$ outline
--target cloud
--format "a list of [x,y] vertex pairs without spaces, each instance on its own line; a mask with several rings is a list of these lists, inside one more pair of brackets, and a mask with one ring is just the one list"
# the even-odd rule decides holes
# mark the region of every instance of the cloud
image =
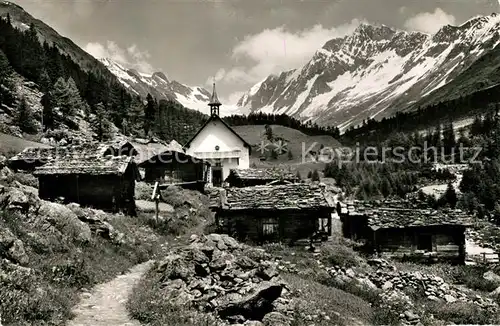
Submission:
[[453,25],[456,23],[456,18],[452,15],[447,13],[440,8],[436,8],[433,13],[430,12],[420,13],[410,18],[405,22],[404,26],[408,29],[414,31],[418,31],[432,34],[437,32],[441,27],[448,24]]
[[94,43],[88,43],[84,48],[84,50],[96,58],[100,59],[103,58],[108,58],[130,69],[134,69],[140,72],[147,73],[154,73],[154,68],[148,61],[150,54],[146,51],[142,51],[134,44],[125,49],[120,47],[114,41],[107,41],[105,45],[96,42]]
[[[284,26],[273,29],[266,29],[257,34],[247,36],[232,49],[232,58],[235,64],[232,69],[228,70],[220,69],[216,75],[216,79],[221,80],[226,83],[237,84],[247,84],[259,82],[269,75],[300,67],[309,61],[316,51],[326,43],[327,41],[337,37],[341,37],[353,32],[356,27],[363,21],[354,18],[350,23],[338,26],[330,29],[325,28],[321,25],[316,25],[310,28],[299,31],[295,33],[287,30]],[[249,66],[241,62],[250,62]]]

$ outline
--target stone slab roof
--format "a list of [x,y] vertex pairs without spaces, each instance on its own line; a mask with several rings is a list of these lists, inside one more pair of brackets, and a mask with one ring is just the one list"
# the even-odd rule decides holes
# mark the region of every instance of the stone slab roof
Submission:
[[414,202],[398,200],[388,200],[386,201],[354,201],[341,205],[343,209],[342,213],[351,216],[366,216],[368,220],[368,226],[374,230],[393,228],[403,228],[410,227],[458,225],[464,226],[468,226],[472,223],[470,216],[461,210],[445,209],[437,210],[429,208],[422,202]]
[[234,177],[243,180],[270,180],[268,181],[277,180],[287,180],[294,181],[299,179],[294,173],[283,169],[275,168],[250,168],[248,169],[231,169],[229,174]]
[[74,157],[81,156],[97,155],[102,156],[109,154],[113,154],[116,150],[112,145],[103,143],[83,143],[85,144],[62,146],[49,148],[37,147],[28,147],[10,159],[11,162],[18,161],[33,162],[37,161],[48,162],[55,160],[62,159],[68,156]]
[[156,143],[152,142],[145,144],[138,142],[131,142],[138,154],[136,155],[135,159],[138,164],[144,163],[156,156],[162,153],[171,151],[174,152],[179,152],[184,153],[183,149],[176,146],[170,146],[166,144],[162,143]]
[[223,210],[247,210],[251,209],[268,210],[307,209],[334,208],[333,204],[330,199],[326,196],[324,186],[313,184],[288,184],[290,185],[266,186],[260,186],[240,188],[230,188],[214,190],[212,195],[210,195],[211,207],[219,207]]
[[70,174],[85,175],[122,175],[131,164],[135,166],[135,164],[132,157],[126,156],[103,156],[96,154],[97,155],[77,156],[68,156],[62,159],[54,160],[46,164],[41,167],[37,167],[34,173],[35,176],[46,175],[66,175]]

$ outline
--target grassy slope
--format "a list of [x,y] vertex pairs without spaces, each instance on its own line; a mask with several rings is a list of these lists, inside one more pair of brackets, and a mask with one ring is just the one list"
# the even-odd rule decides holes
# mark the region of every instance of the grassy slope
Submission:
[[23,150],[27,147],[51,147],[41,143],[31,141],[6,134],[0,133],[0,154],[3,155],[10,156],[19,152]]
[[293,159],[289,161],[287,152],[278,156],[278,159],[274,160],[260,161],[261,152],[257,149],[263,140],[267,144],[264,125],[245,125],[243,126],[236,126],[232,128],[253,146],[251,158],[251,162],[260,167],[279,165],[283,165],[290,166],[293,171],[298,170],[303,176],[307,175],[307,172],[315,169],[322,170],[325,163],[318,163],[310,162],[310,157],[305,164],[302,160],[302,153],[307,151],[312,146],[312,151],[318,151],[322,143],[326,147],[336,148],[342,145],[332,137],[327,135],[311,136],[305,134],[295,129],[277,125],[271,125],[274,137],[280,137],[284,139],[287,145],[287,149],[292,151]]

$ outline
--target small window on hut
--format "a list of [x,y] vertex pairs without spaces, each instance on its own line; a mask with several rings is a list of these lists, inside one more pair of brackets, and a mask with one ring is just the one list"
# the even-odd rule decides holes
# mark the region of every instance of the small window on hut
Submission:
[[419,234],[417,238],[417,249],[420,250],[432,251],[432,236],[429,234]]
[[263,229],[263,235],[266,236],[273,236],[278,234],[278,219],[276,218],[264,218],[262,223]]

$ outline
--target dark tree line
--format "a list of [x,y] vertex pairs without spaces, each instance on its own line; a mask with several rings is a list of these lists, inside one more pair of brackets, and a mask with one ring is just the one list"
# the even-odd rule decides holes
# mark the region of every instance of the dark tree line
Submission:
[[337,139],[340,137],[340,131],[337,127],[329,126],[324,127],[310,121],[304,123],[301,121],[285,114],[268,114],[260,112],[256,113],[251,113],[247,116],[241,115],[234,115],[223,118],[227,123],[234,126],[245,125],[280,125],[298,130],[308,135],[330,135]]
[[406,112],[399,112],[390,118],[384,118],[379,121],[372,119],[365,120],[361,125],[356,127],[352,126],[342,135],[341,139],[344,144],[360,142],[364,143],[369,142],[382,141],[388,138],[392,134],[396,132],[401,132],[410,133],[416,130],[426,130],[430,124],[433,125],[437,123],[445,124],[447,121],[470,117],[493,110],[499,107],[500,99],[500,86],[496,86],[491,88],[479,91],[472,94],[449,100],[425,107],[419,107],[416,111]]

